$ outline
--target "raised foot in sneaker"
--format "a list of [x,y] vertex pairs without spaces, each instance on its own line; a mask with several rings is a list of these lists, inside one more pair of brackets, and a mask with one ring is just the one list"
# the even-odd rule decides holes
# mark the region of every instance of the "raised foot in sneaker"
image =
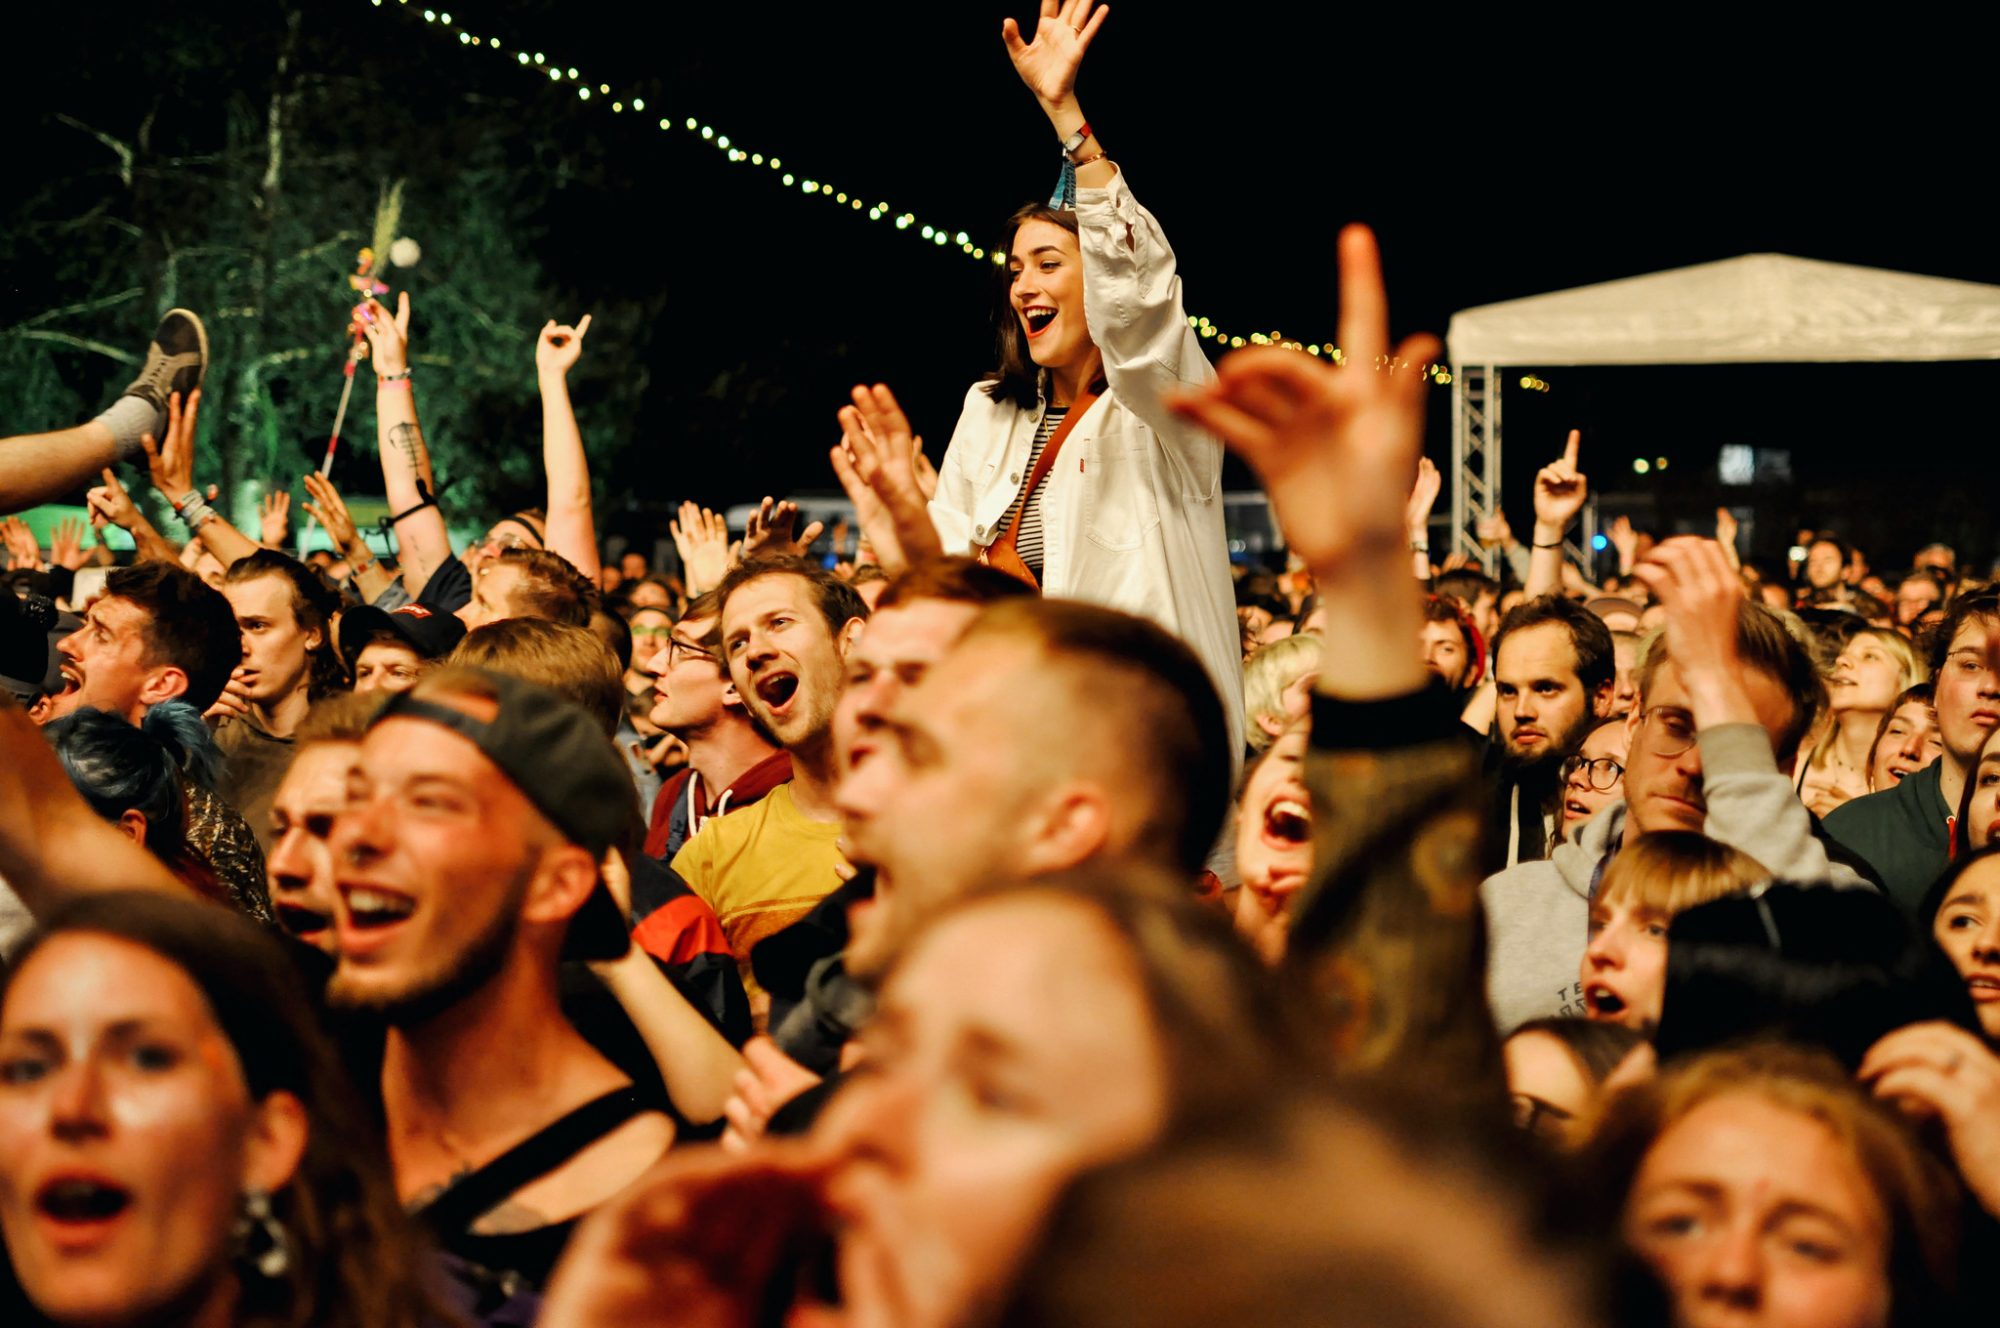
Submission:
[[158,416],[151,431],[156,438],[163,438],[166,432],[169,395],[178,391],[184,400],[203,383],[208,359],[208,344],[205,328],[199,316],[189,310],[178,308],[167,311],[155,331],[139,375],[120,395],[140,398],[152,406]]

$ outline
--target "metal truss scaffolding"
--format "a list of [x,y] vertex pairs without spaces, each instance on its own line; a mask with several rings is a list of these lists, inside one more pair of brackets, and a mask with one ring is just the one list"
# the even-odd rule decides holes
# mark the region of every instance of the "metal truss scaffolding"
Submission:
[[1488,575],[1499,575],[1499,549],[1482,547],[1476,533],[1479,523],[1492,515],[1500,502],[1502,400],[1500,369],[1494,366],[1452,366],[1452,552],[1462,552],[1483,566]]

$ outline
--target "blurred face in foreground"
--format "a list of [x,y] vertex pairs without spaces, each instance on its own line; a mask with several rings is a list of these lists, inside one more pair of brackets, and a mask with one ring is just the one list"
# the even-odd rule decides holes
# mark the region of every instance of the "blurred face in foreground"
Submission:
[[277,1190],[289,1181],[305,1144],[305,1116],[296,1098],[279,1091],[260,1103],[251,1099],[239,1061],[199,988],[182,970],[148,948],[118,938],[78,931],[57,935],[35,951],[15,976],[0,1015],[0,1227],[20,1285],[41,1312],[59,1324],[227,1322],[234,1284],[232,1231],[245,1190]]
[[1625,1239],[1665,1281],[1675,1300],[1677,1322],[1685,1328],[1737,1325],[1777,1328],[1882,1328],[1889,1322],[1888,1225],[1882,1206],[1851,1150],[1822,1122],[1744,1090],[1706,1100],[1663,1131],[1644,1158],[1624,1208]]
[[866,1067],[834,1101],[816,1133],[838,1157],[825,1189],[837,1225],[841,1284],[855,1291],[865,1288],[906,1309],[905,1323],[932,1326],[958,1322],[977,1305],[994,1303],[1061,1187],[1079,1171],[1139,1150],[1163,1126],[1167,1088],[1159,1042],[1137,972],[1124,944],[1092,905],[1052,893],[1011,894],[963,909],[922,933],[886,985],[880,1010],[862,1033]]

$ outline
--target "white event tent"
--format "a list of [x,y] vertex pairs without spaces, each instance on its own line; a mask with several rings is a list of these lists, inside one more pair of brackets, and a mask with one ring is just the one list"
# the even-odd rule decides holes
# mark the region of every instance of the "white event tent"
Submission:
[[1778,254],[1755,254],[1471,308],[1453,315],[1446,340],[1453,378],[1454,546],[1479,557],[1475,525],[1495,507],[1500,478],[1503,372],[1509,367],[1837,362],[1931,362],[2000,359],[2000,286],[1817,261]]

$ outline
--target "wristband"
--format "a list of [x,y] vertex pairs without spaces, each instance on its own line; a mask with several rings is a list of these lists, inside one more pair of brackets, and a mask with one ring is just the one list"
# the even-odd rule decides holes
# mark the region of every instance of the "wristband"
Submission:
[[395,373],[385,374],[378,374],[378,384],[384,384],[396,382],[407,382],[411,376],[411,370],[407,367],[403,370]]
[[1550,543],[1543,543],[1537,542],[1532,544],[1532,548],[1539,549],[1560,549],[1564,547],[1564,541],[1560,540]]
[[1086,122],[1073,133],[1062,140],[1062,150],[1065,156],[1073,159],[1075,154],[1092,135],[1093,131],[1090,125]]

